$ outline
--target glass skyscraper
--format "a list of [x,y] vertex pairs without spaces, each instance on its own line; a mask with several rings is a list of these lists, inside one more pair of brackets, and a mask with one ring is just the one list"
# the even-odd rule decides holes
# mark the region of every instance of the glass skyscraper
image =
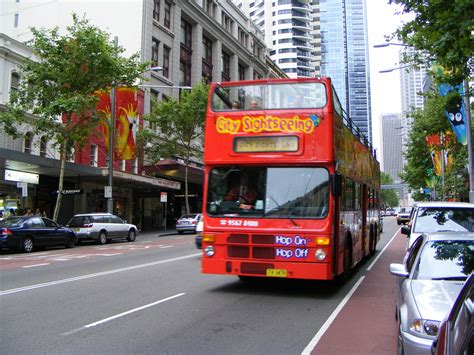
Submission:
[[370,102],[370,85],[366,10],[364,0],[314,0],[319,3],[320,12],[321,44],[321,75],[331,77],[335,88],[345,108],[347,113],[365,136],[372,142],[372,126]]

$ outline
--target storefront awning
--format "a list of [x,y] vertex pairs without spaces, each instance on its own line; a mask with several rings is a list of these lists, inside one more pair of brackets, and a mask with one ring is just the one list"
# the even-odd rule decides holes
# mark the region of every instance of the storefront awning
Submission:
[[[179,180],[184,182],[186,165],[173,159],[164,159],[152,165],[148,165],[144,166],[144,171],[149,175],[158,175]],[[202,185],[203,181],[204,173],[204,169],[200,167],[193,164],[188,166],[188,181],[194,183]]]

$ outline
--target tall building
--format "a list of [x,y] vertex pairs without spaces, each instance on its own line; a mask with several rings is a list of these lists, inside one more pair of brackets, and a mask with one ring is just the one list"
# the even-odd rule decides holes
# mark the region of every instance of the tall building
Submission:
[[399,175],[403,170],[402,146],[401,125],[401,114],[382,114],[382,129],[381,133],[382,151],[382,170],[386,173],[390,175],[395,183],[400,183],[401,181]]
[[367,138],[372,142],[372,129],[368,48],[365,0],[270,0],[243,1],[235,0],[236,4],[245,12],[264,33],[266,46],[271,49],[269,57],[291,77],[299,77],[326,76],[330,77],[347,114]]
[[[93,24],[111,35],[111,40],[115,35],[128,56],[139,51],[142,61],[161,67],[161,71],[144,73],[148,80],[142,84],[144,113],[149,113],[152,98],[160,100],[171,96],[178,97],[180,90],[185,90],[201,80],[223,81],[281,76],[286,75],[268,58],[262,32],[229,0],[182,0],[74,1],[0,0],[0,33],[4,34],[5,39],[2,43],[3,58],[13,59],[7,63],[0,61],[4,89],[1,94],[0,109],[4,108],[10,93],[21,79],[20,64],[23,57],[32,55],[22,43],[33,37],[29,27],[50,28],[58,26],[61,33],[72,23],[72,13],[83,15]],[[114,162],[114,211],[123,211],[124,218],[146,229],[161,227],[164,214],[172,220],[183,212],[184,169],[180,157],[165,157],[161,163],[144,165],[132,161]],[[92,142],[76,155],[75,164],[67,165],[70,176],[65,177],[67,189],[83,189],[83,195],[73,197],[64,203],[63,223],[74,213],[91,212],[90,201],[105,201],[103,186],[107,184],[107,162],[104,142]],[[1,131],[3,138],[0,142],[0,195],[35,208],[38,201],[37,190],[32,189],[29,202],[22,199],[20,190],[12,183],[4,181],[4,171],[13,160],[17,162],[16,169],[24,173],[38,173],[51,180],[57,179],[57,154],[46,157],[38,156],[25,148],[25,142],[31,140],[26,136],[13,142]],[[201,162],[192,162],[189,178],[189,194],[199,196],[191,201],[193,212],[201,210],[202,184],[203,172]],[[168,197],[168,214],[164,213],[160,197],[161,192],[166,192]],[[55,184],[51,182],[43,195],[47,196]],[[80,165],[84,168],[78,174],[73,166]]]
[[312,34],[313,10],[310,0],[279,0],[273,1],[258,0],[254,1],[235,1],[238,7],[243,10],[264,34],[266,47],[271,48],[270,55],[271,60],[276,64],[291,78],[302,77],[313,77],[315,74],[315,69],[313,61],[313,39]]
[[340,100],[349,116],[365,136],[372,142],[372,124],[370,94],[370,86],[367,26],[367,18],[365,4],[365,0],[314,0],[315,4],[319,2],[321,42],[321,75],[331,77],[335,88]]
[[[400,81],[401,103],[401,109],[402,111],[401,122],[402,145],[404,152],[409,143],[409,136],[411,129],[413,119],[411,115],[412,112],[417,109],[422,109],[424,106],[424,98],[421,94],[428,89],[424,85],[427,75],[426,68],[424,67],[417,68],[409,67],[402,67],[400,70]],[[402,49],[399,54],[400,62],[402,61],[403,53],[406,49]]]

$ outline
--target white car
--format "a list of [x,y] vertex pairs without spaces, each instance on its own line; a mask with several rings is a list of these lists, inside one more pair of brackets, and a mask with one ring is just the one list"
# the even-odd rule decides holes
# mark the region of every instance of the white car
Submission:
[[78,242],[81,242],[85,240],[94,240],[101,244],[104,244],[113,239],[120,238],[126,238],[129,242],[134,242],[138,233],[138,229],[135,225],[127,223],[119,217],[108,213],[90,213],[88,214],[78,214],[72,217],[67,226],[71,228],[76,234]]
[[409,249],[415,240],[422,234],[436,232],[445,232],[449,231],[460,232],[474,232],[474,204],[459,202],[441,202],[423,202],[417,203],[414,207],[412,218],[408,226],[401,226],[401,233],[408,236],[407,249]]

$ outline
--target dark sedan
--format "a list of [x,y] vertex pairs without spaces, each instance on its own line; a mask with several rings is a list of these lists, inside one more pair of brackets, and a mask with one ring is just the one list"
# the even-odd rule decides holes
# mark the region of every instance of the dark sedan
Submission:
[[0,249],[4,248],[21,250],[27,253],[38,247],[63,246],[70,248],[74,247],[76,243],[76,235],[70,228],[64,227],[47,218],[35,216],[17,216],[6,218],[0,222]]

